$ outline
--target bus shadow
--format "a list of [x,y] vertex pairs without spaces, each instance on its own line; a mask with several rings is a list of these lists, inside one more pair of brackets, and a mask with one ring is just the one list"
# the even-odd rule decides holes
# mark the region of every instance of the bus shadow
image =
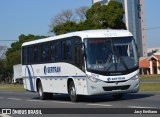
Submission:
[[[85,96],[82,98],[81,98],[79,102],[86,102],[90,103],[103,102],[119,101],[131,100],[140,99],[151,97],[155,95],[156,94],[150,94],[145,93],[141,94],[125,94],[122,99],[116,100],[111,96],[113,95],[106,95],[90,96]],[[53,98],[49,99],[46,100],[55,101],[59,101],[70,102],[70,99],[68,95],[62,94],[56,94],[58,95],[54,95]],[[34,100],[40,100],[39,97],[33,97],[35,98],[31,98]]]
[[[53,94],[53,97],[51,98],[46,99],[46,100],[55,101],[67,101],[65,102],[70,101],[70,99],[68,95],[64,94]],[[40,98],[38,97],[35,97],[31,99],[35,100],[40,100]]]
[[122,99],[117,100],[112,97],[112,95],[108,95],[94,96],[86,97],[86,101],[85,99],[84,102],[94,103],[99,102],[105,102],[118,101],[133,100],[137,99],[141,99],[151,97],[155,95],[156,94],[125,94]]

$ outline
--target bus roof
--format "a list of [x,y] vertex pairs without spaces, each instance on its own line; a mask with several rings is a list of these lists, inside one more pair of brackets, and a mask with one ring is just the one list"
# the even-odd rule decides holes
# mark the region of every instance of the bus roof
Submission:
[[49,41],[61,39],[69,37],[78,36],[82,38],[82,39],[85,38],[105,38],[109,37],[107,38],[112,37],[125,37],[132,36],[132,34],[127,30],[120,30],[104,29],[100,29],[96,30],[89,30],[81,31],[73,32],[61,35],[50,37],[37,40],[26,42],[21,45],[23,46],[30,45],[38,43],[48,42]]

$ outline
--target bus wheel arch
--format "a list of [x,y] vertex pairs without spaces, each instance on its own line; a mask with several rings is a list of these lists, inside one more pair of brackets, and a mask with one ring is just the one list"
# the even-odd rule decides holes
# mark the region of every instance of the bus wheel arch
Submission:
[[53,93],[47,93],[43,91],[42,83],[40,79],[38,78],[36,82],[37,90],[39,97],[41,100],[52,99],[53,97]]
[[37,78],[36,83],[36,87],[38,93],[38,85],[41,81],[40,78]]
[[70,98],[72,102],[77,102],[79,99],[79,97],[76,93],[76,89],[74,81],[72,78],[69,78],[67,82],[68,92]]
[[69,86],[71,82],[75,82],[74,81],[72,78],[68,78],[67,83],[67,89],[69,94]]
[[44,91],[43,93],[43,89],[42,84],[40,79],[38,78],[36,81],[37,90],[39,97],[41,100],[45,100],[45,96],[46,98]]

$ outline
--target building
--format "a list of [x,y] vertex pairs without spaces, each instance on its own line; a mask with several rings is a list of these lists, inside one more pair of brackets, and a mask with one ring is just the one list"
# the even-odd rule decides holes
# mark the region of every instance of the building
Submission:
[[160,74],[160,54],[158,53],[156,53],[150,56],[151,57],[142,58],[139,63],[140,70],[140,74],[147,74],[145,75],[150,74]]
[[[126,24],[127,29],[132,33],[136,41],[137,45],[139,49],[139,56],[143,57],[147,57],[147,53],[146,36],[146,32],[145,28],[146,30],[145,23],[145,7],[144,0],[115,0],[122,3],[124,8],[125,13],[124,20],[124,21]],[[111,0],[92,0],[93,3],[100,2],[102,4],[109,4],[107,3]]]
[[154,47],[156,48],[148,48],[147,51],[148,57],[141,57],[139,61],[140,73],[141,74],[160,74],[160,48],[158,47]]

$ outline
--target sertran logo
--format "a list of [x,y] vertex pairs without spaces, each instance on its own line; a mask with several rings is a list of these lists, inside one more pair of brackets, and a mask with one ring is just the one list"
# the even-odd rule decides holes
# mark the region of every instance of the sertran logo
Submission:
[[61,71],[61,67],[60,66],[52,67],[48,67],[44,66],[44,74],[46,75],[48,73],[60,73]]
[[110,77],[106,79],[109,81],[112,79]]

